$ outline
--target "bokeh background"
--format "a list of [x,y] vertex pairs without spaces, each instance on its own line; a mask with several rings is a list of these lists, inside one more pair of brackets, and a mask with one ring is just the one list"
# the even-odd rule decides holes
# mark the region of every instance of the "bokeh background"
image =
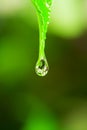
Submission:
[[52,10],[51,15],[50,23],[47,34],[46,47],[46,55],[49,63],[50,69],[48,75],[45,77],[38,77],[35,73],[35,66],[38,56],[39,40],[38,22],[35,8],[32,4],[31,0],[0,0],[0,130],[87,130],[87,0],[53,0]]

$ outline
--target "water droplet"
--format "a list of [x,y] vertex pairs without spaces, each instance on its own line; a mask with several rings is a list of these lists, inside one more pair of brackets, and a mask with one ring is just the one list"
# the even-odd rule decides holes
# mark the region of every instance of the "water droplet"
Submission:
[[35,70],[37,75],[41,76],[45,76],[48,72],[49,68],[46,58],[41,58],[43,59],[39,59],[36,64]]

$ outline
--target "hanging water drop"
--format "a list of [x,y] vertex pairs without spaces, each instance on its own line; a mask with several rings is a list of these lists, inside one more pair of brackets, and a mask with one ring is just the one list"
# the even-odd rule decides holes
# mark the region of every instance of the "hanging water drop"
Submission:
[[49,68],[46,58],[41,58],[40,60],[39,58],[36,64],[35,70],[37,75],[41,76],[45,76],[48,72]]
[[51,8],[52,0],[32,0],[33,4],[35,5],[38,17],[39,27],[39,57],[35,67],[36,74],[40,76],[45,76],[48,72],[49,68],[48,63],[45,56],[45,44],[47,29],[49,23]]

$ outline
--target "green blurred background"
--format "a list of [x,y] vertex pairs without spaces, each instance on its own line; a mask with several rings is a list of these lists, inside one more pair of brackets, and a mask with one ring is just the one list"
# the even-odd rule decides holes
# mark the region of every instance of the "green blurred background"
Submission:
[[38,23],[36,14],[35,9],[30,0],[0,0],[0,130],[87,130],[87,0],[53,0],[52,10],[50,24],[48,30],[46,44],[46,53],[48,61],[50,68],[48,75],[45,77],[38,77],[35,73],[35,65],[38,57],[39,39]]

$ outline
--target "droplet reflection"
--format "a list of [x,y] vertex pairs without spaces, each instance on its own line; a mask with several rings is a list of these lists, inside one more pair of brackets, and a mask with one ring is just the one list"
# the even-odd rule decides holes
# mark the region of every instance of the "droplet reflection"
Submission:
[[35,70],[37,75],[41,76],[45,76],[48,72],[49,68],[46,58],[42,59],[44,58],[40,59],[39,59],[36,64]]

